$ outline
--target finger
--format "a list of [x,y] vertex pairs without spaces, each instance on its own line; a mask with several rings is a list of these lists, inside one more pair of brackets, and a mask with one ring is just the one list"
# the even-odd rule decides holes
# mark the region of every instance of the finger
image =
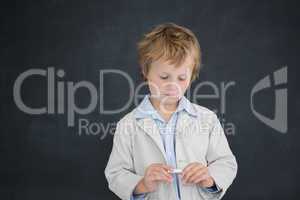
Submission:
[[172,167],[168,165],[162,164],[161,167],[162,168],[166,171],[168,172],[172,171],[173,167]]
[[151,164],[148,171],[150,172],[151,171],[162,168],[166,170],[167,171],[173,169],[171,167],[161,163],[154,163],[152,164]]
[[203,174],[201,175],[193,181],[191,182],[195,184],[200,183],[201,185],[201,182],[206,181],[209,177],[209,175],[207,174]]
[[170,178],[168,178],[165,174],[157,172],[152,175],[153,177],[152,181],[153,179],[153,181],[157,181],[170,182],[168,183],[172,182],[172,177]]
[[207,169],[204,167],[202,168],[201,168],[196,171],[194,171],[190,177],[185,179],[185,181],[189,183],[189,182],[193,182],[197,177],[207,173]]
[[192,167],[187,168],[190,170],[186,172],[183,176],[183,180],[186,182],[188,182],[189,178],[193,176],[198,171],[202,169],[202,166],[197,164],[194,164],[196,165],[192,165],[194,166]]
[[173,169],[173,167],[166,165],[161,165],[156,168],[157,169],[164,172],[165,173],[166,173],[170,175],[171,175],[171,173]]
[[172,177],[172,175],[163,168],[157,168],[153,171],[156,173],[160,173],[164,174],[167,178],[171,179]]
[[192,183],[199,182],[198,178],[199,180],[201,177],[206,178],[208,177],[208,175],[207,170],[203,169],[201,170],[200,170],[187,180],[187,182]]
[[202,164],[195,162],[189,164],[183,169],[182,176],[183,176],[193,168],[198,165],[203,166]]
[[194,163],[191,163],[187,165],[183,170],[181,174],[182,178],[185,178],[186,175],[190,170],[192,167],[193,169]]

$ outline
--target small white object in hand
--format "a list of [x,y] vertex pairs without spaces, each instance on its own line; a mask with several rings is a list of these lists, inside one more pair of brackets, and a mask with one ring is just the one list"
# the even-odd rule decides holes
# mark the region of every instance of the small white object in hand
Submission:
[[182,169],[174,169],[170,171],[169,172],[169,173],[176,174],[182,173]]

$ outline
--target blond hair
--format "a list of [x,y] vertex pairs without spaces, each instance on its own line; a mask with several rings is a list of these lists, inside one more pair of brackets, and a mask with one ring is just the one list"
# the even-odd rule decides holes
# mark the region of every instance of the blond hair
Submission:
[[162,58],[163,59],[171,64],[175,64],[176,67],[183,63],[188,55],[192,55],[193,57],[194,63],[191,80],[195,80],[197,77],[200,69],[201,57],[201,51],[199,43],[196,37],[192,31],[187,28],[177,25],[173,23],[165,23],[155,26],[150,32],[145,34],[141,40],[137,43],[139,64],[140,64],[142,74],[145,79],[148,74],[151,63]]

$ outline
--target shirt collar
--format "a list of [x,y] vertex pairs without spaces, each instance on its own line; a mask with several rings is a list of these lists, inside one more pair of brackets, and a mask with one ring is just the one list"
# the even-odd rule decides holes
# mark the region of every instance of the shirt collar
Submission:
[[[139,119],[142,118],[151,117],[154,119],[161,119],[161,117],[154,107],[153,106],[149,98],[149,95],[146,95],[140,104],[137,108],[134,114],[135,118]],[[192,116],[196,117],[197,115],[195,109],[190,101],[184,96],[179,100],[179,102],[178,106],[175,112],[178,112],[185,111]]]

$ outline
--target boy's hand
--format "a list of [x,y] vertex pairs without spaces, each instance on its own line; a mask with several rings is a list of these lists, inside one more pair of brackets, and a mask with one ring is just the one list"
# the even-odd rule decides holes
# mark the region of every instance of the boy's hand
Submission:
[[203,165],[200,163],[195,162],[187,165],[183,170],[182,175],[181,173],[182,179],[184,184],[196,184],[202,187],[211,187],[215,184],[213,179],[210,175],[208,169],[205,165]]
[[171,167],[164,164],[161,164],[157,163],[155,164],[151,164],[146,170],[143,180],[144,185],[148,192],[151,192],[155,190],[158,182],[166,182],[171,183],[172,181],[172,176],[169,172],[173,169]]
[[164,164],[156,163],[155,164],[151,164],[151,165],[147,167],[144,177],[137,185],[135,189],[134,193],[137,194],[152,192],[156,190],[157,184],[159,182],[166,182],[171,183],[172,181],[172,176],[169,172],[173,169],[171,167]]

